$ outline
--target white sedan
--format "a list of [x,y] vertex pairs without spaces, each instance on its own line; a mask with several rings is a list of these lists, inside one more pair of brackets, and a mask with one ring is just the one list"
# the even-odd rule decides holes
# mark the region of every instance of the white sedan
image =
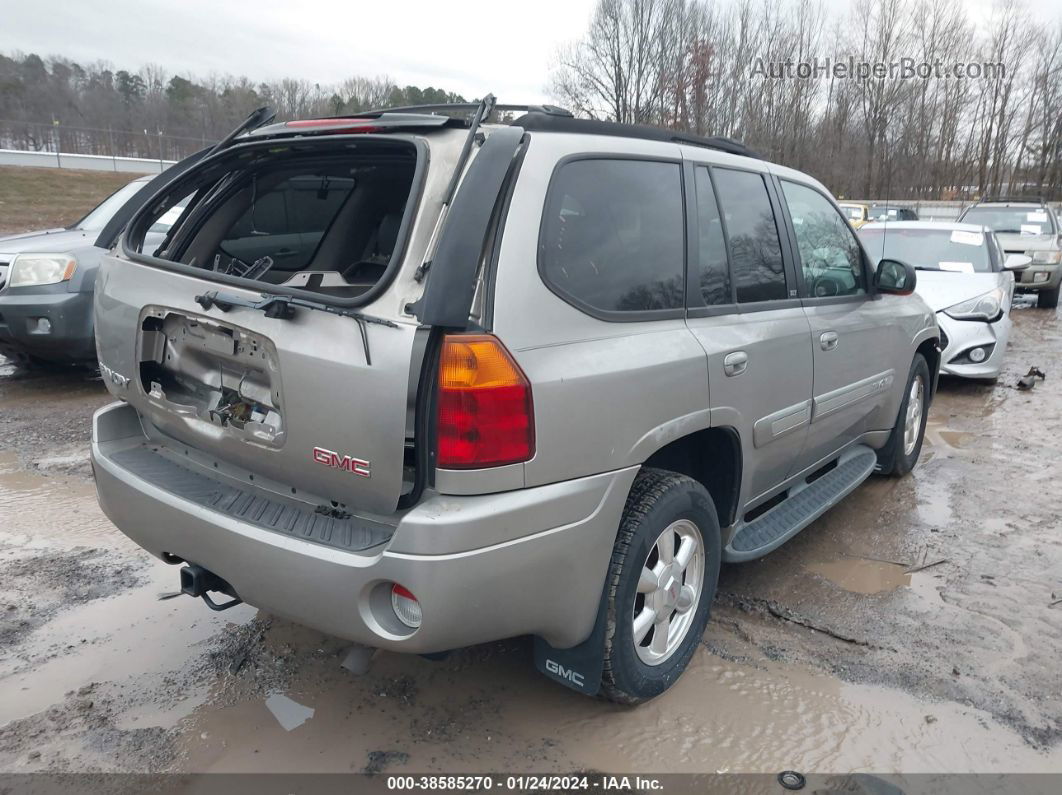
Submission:
[[956,223],[912,221],[867,224],[857,232],[874,262],[887,257],[907,262],[919,270],[916,291],[936,313],[941,333],[941,373],[973,379],[994,380],[1000,375],[1010,330],[1010,311],[1014,288],[1013,271],[1026,269],[1032,261],[1027,255],[1005,254],[991,229],[979,225]]

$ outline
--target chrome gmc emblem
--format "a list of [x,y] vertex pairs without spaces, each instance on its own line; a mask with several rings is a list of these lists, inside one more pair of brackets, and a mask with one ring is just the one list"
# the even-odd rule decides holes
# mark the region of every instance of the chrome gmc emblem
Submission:
[[369,478],[371,474],[371,466],[369,461],[345,455],[320,447],[315,447],[312,454],[314,461],[325,466],[346,471],[361,477]]

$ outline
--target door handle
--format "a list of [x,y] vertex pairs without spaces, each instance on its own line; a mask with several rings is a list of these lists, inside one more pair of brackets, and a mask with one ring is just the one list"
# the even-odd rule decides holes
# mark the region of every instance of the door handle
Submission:
[[820,345],[823,351],[828,351],[836,349],[838,344],[838,334],[834,331],[825,331],[820,336]]
[[725,356],[723,363],[724,373],[728,376],[736,376],[742,374],[747,369],[748,359],[747,353],[743,351],[735,351]]

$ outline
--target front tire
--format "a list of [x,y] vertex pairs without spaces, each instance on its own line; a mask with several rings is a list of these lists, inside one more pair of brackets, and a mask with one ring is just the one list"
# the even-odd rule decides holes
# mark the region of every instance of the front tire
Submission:
[[900,406],[896,423],[885,446],[878,453],[878,470],[881,474],[902,477],[913,469],[919,457],[924,437],[929,405],[931,382],[928,364],[922,354],[917,353],[912,363],[903,399]]
[[602,692],[611,701],[634,705],[664,692],[681,675],[701,640],[716,590],[721,559],[721,536],[715,507],[705,487],[685,475],[644,467],[634,482],[625,507],[608,574],[607,615]]

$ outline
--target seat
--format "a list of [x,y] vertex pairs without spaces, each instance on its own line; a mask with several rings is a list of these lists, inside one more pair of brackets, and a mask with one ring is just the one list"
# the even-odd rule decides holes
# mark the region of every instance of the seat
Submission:
[[403,216],[402,212],[390,212],[382,216],[375,230],[371,234],[360,259],[343,272],[343,278],[350,284],[369,287],[374,284],[381,278],[394,251]]
[[401,212],[388,212],[381,219],[366,245],[362,260],[381,260],[385,262],[390,259],[395,247],[403,215]]

